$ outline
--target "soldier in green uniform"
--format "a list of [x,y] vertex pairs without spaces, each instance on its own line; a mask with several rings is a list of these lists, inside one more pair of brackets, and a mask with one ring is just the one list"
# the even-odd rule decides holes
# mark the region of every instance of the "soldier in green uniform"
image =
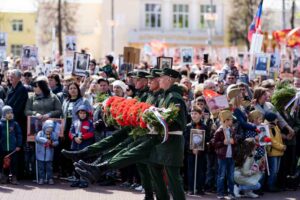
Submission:
[[182,97],[182,89],[178,85],[174,84],[180,76],[178,72],[168,68],[165,68],[161,74],[159,85],[164,91],[164,92],[160,101],[158,107],[168,108],[171,104],[175,104],[176,106],[180,106],[180,110],[179,114],[173,123],[168,125],[169,129],[169,137],[167,141],[154,147],[149,157],[149,162],[153,164],[150,167],[153,180],[155,187],[156,195],[158,199],[169,199],[168,191],[164,182],[163,178],[163,170],[165,169],[170,189],[172,195],[174,200],[181,200],[185,199],[185,196],[183,188],[182,181],[180,175],[180,169],[183,165],[184,149],[184,142],[183,131],[186,125],[187,111],[185,103]]
[[[186,111],[185,104],[180,93],[182,93],[178,86],[173,85],[176,79],[180,76],[179,73],[171,69],[165,68],[162,73],[162,82],[160,79],[160,85],[164,92],[164,97],[160,100],[159,105],[166,107],[170,106],[171,104],[175,104],[181,108],[177,118],[168,126],[170,127],[169,138],[164,144],[159,144],[162,139],[160,135],[148,135],[147,139],[137,145],[135,144],[124,149],[118,153],[109,160],[98,165],[85,164],[82,160],[74,164],[76,168],[75,169],[82,177],[92,181],[97,180],[103,173],[109,169],[115,169],[120,168],[142,161],[150,155],[151,161],[155,164],[159,164],[152,170],[155,177],[154,181],[156,187],[156,191],[158,199],[169,199],[168,193],[165,185],[161,182],[158,185],[155,181],[160,181],[162,180],[162,168],[165,167],[167,172],[172,193],[173,199],[185,199],[185,197],[179,172],[183,162],[183,155],[184,143],[182,133],[182,131],[186,123]],[[160,173],[160,179],[156,176]],[[156,153],[157,159],[154,159],[155,155]],[[166,84],[167,87],[161,86]]]
[[135,87],[136,91],[137,89],[135,97],[136,98],[141,102],[145,102],[147,100],[149,89],[148,85],[148,81],[147,77],[149,74],[148,72],[140,70],[141,71],[136,71],[136,74],[132,76],[134,79]]

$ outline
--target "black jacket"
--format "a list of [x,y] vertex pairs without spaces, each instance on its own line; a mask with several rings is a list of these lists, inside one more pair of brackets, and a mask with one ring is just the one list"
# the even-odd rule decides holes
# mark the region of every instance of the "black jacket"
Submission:
[[25,115],[25,112],[24,114],[26,103],[28,98],[28,94],[27,90],[20,81],[16,86],[15,88],[11,87],[8,91],[7,96],[5,103],[13,108],[13,112],[15,117],[15,120],[18,122],[23,119],[24,119]]

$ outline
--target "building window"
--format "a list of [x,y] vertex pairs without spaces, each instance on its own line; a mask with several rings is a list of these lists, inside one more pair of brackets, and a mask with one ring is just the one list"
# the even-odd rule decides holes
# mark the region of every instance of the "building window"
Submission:
[[13,20],[12,23],[12,30],[15,32],[22,32],[23,30],[23,20]]
[[216,9],[216,5],[201,5],[200,8],[200,21],[199,25],[200,29],[204,29],[210,26],[211,27],[215,27],[215,23]]
[[145,27],[148,28],[161,28],[161,5],[159,4],[145,4]]
[[189,27],[189,6],[185,4],[174,4],[173,7],[173,28],[180,29],[184,29]]
[[22,50],[22,45],[13,45],[15,44],[11,45],[11,53],[15,56],[21,56]]

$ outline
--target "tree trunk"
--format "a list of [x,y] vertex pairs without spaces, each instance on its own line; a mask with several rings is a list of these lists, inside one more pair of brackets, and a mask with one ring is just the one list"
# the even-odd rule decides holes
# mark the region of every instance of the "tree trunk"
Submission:
[[63,52],[62,36],[62,23],[61,8],[61,0],[58,0],[58,28],[57,26],[58,39],[59,55],[62,56]]
[[291,17],[290,21],[291,25],[291,29],[294,29],[295,27],[294,23],[295,19],[295,11],[296,5],[295,4],[295,0],[293,0],[291,10]]

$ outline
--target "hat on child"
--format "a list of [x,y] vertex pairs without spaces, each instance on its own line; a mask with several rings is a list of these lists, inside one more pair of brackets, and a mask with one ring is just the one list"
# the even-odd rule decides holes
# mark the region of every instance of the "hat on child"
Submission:
[[237,85],[233,85],[230,87],[228,87],[227,92],[227,97],[230,99],[237,97],[241,92],[241,91],[238,87],[237,89]]
[[264,118],[265,116],[265,118],[268,122],[272,122],[277,119],[277,115],[275,113],[271,112],[266,112]]
[[231,111],[227,110],[224,110],[220,112],[219,115],[220,120],[223,122],[230,119],[233,119],[233,116]]
[[4,107],[3,105],[2,112],[2,118],[5,118],[6,114],[12,112],[13,112],[13,111],[12,107],[11,107],[7,105],[5,105]]
[[262,119],[263,115],[260,111],[256,110],[253,111],[251,111],[248,116],[249,120],[252,121],[255,119],[259,118],[260,116]]
[[43,125],[43,130],[46,131],[46,129],[50,128],[54,128],[55,125],[53,120],[46,120]]

